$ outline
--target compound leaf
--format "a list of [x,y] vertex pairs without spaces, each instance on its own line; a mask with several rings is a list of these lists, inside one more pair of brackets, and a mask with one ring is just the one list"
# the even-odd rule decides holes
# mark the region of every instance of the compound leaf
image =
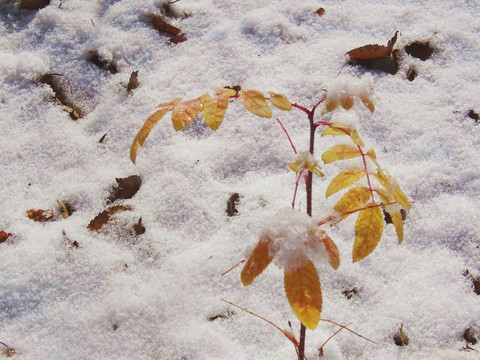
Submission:
[[287,298],[293,311],[303,325],[312,330],[316,328],[319,320],[322,307],[322,296],[319,278],[315,266],[310,260],[306,258],[299,267],[285,269],[284,278],[284,285]]
[[382,210],[377,206],[375,206],[371,203],[366,206],[364,210],[361,210],[355,226],[355,232],[356,236],[352,251],[353,262],[356,262],[368,256],[377,246],[382,236],[384,224]]
[[133,164],[135,165],[137,152],[139,147],[143,147],[144,142],[153,128],[158,122],[167,112],[172,110],[173,106],[169,105],[166,107],[161,108],[163,109],[158,110],[149,117],[144,124],[135,137],[131,146],[130,151],[130,158]]
[[325,151],[322,155],[322,160],[326,163],[330,163],[335,161],[353,158],[361,156],[362,154],[358,148],[347,145],[336,145]]
[[410,209],[410,205],[408,200],[406,196],[400,188],[400,187],[393,177],[386,171],[382,169],[379,169],[378,172],[373,174],[374,176],[385,189],[404,209],[408,211]]
[[229,95],[227,92],[223,92],[218,95],[212,98],[206,99],[203,104],[203,110],[205,122],[208,127],[215,131],[221,124],[228,107],[229,103]]
[[242,90],[242,94],[239,96],[240,100],[247,110],[258,116],[268,118],[272,118],[272,112],[268,105],[262,92],[255,90]]
[[361,178],[366,174],[364,170],[348,170],[337,175],[331,182],[328,187],[326,191],[326,198],[337,192],[349,186],[357,181]]
[[286,96],[282,94],[278,94],[271,92],[269,92],[270,96],[269,101],[276,107],[282,110],[290,111],[292,109],[292,105],[290,101],[286,98]]
[[270,238],[266,236],[263,236],[258,243],[250,255],[241,273],[241,280],[243,285],[246,286],[250,285],[256,277],[262,273],[265,268],[269,265],[273,258],[269,253],[269,246],[271,242]]
[[204,93],[201,97],[178,104],[173,108],[172,117],[172,122],[175,130],[178,131],[180,130],[190,123],[199,115],[203,108],[203,103],[206,99],[210,98],[210,95]]
[[355,187],[348,190],[337,203],[334,207],[334,210],[338,212],[343,215],[359,209],[363,207],[371,197],[371,192],[369,188],[365,187]]

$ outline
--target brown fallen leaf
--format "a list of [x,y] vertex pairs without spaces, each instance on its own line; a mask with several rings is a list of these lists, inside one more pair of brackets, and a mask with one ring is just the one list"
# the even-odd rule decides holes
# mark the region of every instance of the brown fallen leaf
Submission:
[[315,15],[316,14],[320,16],[321,16],[325,14],[325,9],[321,7],[315,11]]
[[136,234],[137,235],[141,235],[145,233],[146,231],[146,230],[142,223],[142,219],[141,217],[138,221],[138,223],[133,225],[133,228]]
[[350,50],[347,54],[350,58],[349,65],[361,65],[369,69],[383,71],[393,75],[397,72],[399,67],[398,60],[398,50],[392,50],[397,40],[398,30],[390,40],[389,40],[387,45],[370,44]]
[[6,240],[12,235],[9,233],[4,232],[6,231],[1,230],[0,233],[0,244],[4,242],[6,242]]
[[153,27],[162,34],[165,35],[170,36],[170,41],[175,44],[186,40],[186,36],[182,33],[180,29],[168,23],[159,16],[157,15],[151,15],[151,22]]
[[92,220],[90,222],[87,228],[92,231],[97,231],[99,230],[110,221],[115,214],[131,210],[131,206],[127,205],[115,205],[101,212]]
[[131,93],[131,91],[137,88],[138,88],[139,84],[138,79],[138,69],[137,71],[133,71],[130,76],[129,81],[127,87],[127,92],[130,93]]
[[104,140],[107,135],[107,133],[106,133],[99,139],[98,143],[103,143]]
[[47,6],[50,4],[50,0],[22,0],[21,3],[20,7],[23,9],[32,10],[38,10]]
[[141,177],[136,175],[132,175],[125,178],[116,178],[117,185],[112,191],[108,199],[111,203],[119,199],[129,199],[134,196],[141,186],[142,182]]
[[47,222],[52,221],[54,217],[54,211],[50,209],[46,210],[40,209],[37,210],[31,209],[27,211],[27,214],[28,218],[34,221],[39,222]]

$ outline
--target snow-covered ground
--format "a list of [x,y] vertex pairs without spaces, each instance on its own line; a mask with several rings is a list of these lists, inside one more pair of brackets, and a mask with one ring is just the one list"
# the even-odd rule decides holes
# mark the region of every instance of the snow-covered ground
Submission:
[[[167,116],[158,123],[138,153],[136,167],[129,160],[129,148],[136,133],[158,104],[181,96],[188,100],[225,85],[283,93],[292,101],[310,108],[324,95],[323,89],[339,75],[373,75],[377,98],[373,115],[360,104],[352,109],[359,132],[413,203],[405,224],[405,241],[398,246],[393,225],[388,225],[377,249],[366,259],[354,264],[350,261],[354,234],[354,217],[326,230],[341,250],[341,267],[337,270],[318,264],[323,293],[322,317],[345,325],[379,344],[373,344],[343,330],[324,347],[324,359],[479,359],[477,350],[460,351],[468,344],[462,337],[467,328],[480,332],[480,296],[474,292],[471,276],[480,276],[480,124],[471,117],[480,112],[480,1],[476,0],[413,1],[182,0],[170,5],[177,18],[164,17],[186,35],[186,41],[173,44],[150,25],[149,15],[162,13],[163,0],[51,0],[50,5],[37,11],[18,9],[19,1],[0,1],[0,230],[12,235],[0,245],[0,341],[14,348],[16,359],[230,359],[296,359],[293,345],[272,326],[220,300],[224,298],[267,318],[298,335],[299,324],[284,295],[282,270],[272,265],[247,288],[240,283],[240,266],[224,276],[220,275],[245,257],[257,241],[265,220],[291,204],[296,176],[287,166],[294,154],[276,118],[282,120],[299,152],[308,149],[308,122],[303,112],[274,110],[273,119],[261,119],[246,111],[238,101],[232,102],[222,126],[215,132],[206,127],[201,118],[177,133]],[[394,75],[347,65],[346,51],[370,43],[386,44],[397,30],[400,70]],[[338,197],[325,200],[325,188],[340,168],[334,164],[321,167],[327,177],[314,180],[314,217],[326,218]],[[117,179],[132,175],[141,176],[141,189],[129,200],[107,201]],[[339,328],[322,321],[315,331],[307,331],[307,359],[316,359],[317,348]],[[68,102],[82,113],[76,122],[54,99],[53,88],[39,79],[51,72]],[[131,205],[131,210],[120,212],[98,232],[86,228],[92,219],[111,205]],[[405,46],[416,41],[430,42],[435,52],[424,62],[405,53]],[[54,221],[40,222],[27,218],[28,209],[53,209]],[[88,61],[94,51],[117,66],[115,74]],[[240,195],[235,217],[226,215],[227,201],[234,192]],[[396,346],[393,339],[401,323],[409,341],[408,346]],[[138,70],[139,87],[128,94],[126,88],[131,72]],[[75,212],[63,219],[58,201],[69,205]],[[137,235],[132,227],[141,217],[146,233]],[[304,185],[300,185],[297,206],[305,208]],[[317,139],[318,152],[328,149],[329,139]],[[419,74],[412,82],[405,77],[412,65]],[[0,345],[0,358],[7,358],[6,349]],[[322,6],[326,12],[321,16],[314,12]]]

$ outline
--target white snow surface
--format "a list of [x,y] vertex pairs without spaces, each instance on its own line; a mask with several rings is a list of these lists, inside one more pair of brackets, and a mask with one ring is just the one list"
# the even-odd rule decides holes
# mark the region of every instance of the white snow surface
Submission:
[[[240,283],[241,266],[220,275],[244,258],[246,251],[257,243],[266,219],[291,204],[296,176],[287,166],[293,151],[276,118],[280,118],[298,149],[308,149],[308,120],[298,108],[288,112],[274,109],[273,119],[261,119],[246,111],[239,101],[232,101],[222,125],[215,133],[205,126],[201,117],[178,133],[174,131],[168,115],[160,121],[138,153],[136,167],[129,161],[129,148],[138,130],[158,104],[178,98],[193,99],[218,87],[231,86],[283,93],[292,101],[311,109],[323,96],[325,88],[339,76],[372,76],[376,97],[373,115],[359,102],[350,111],[361,138],[376,151],[378,162],[393,175],[409,199],[414,202],[405,222],[405,240],[398,246],[393,225],[386,225],[381,242],[370,256],[354,265],[351,260],[355,215],[326,230],[341,252],[340,269],[317,263],[323,294],[322,317],[342,324],[378,343],[374,345],[342,329],[324,348],[325,359],[479,359],[479,351],[459,351],[467,345],[462,336],[467,327],[480,332],[480,299],[465,271],[480,277],[480,124],[468,115],[470,109],[480,114],[480,4],[478,0],[417,1],[289,0],[180,0],[171,6],[179,17],[166,20],[186,33],[187,40],[175,45],[148,24],[149,14],[161,14],[162,0],[51,0],[50,5],[37,11],[20,10],[17,1],[1,0],[0,9],[0,230],[12,234],[0,247],[0,341],[16,349],[15,359],[131,359],[194,360],[297,359],[293,346],[275,327],[220,300],[224,298],[267,318],[298,336],[299,324],[284,295],[282,270],[272,264],[247,288]],[[347,65],[346,51],[372,42],[385,45],[397,30],[400,68],[396,75]],[[115,201],[133,208],[118,214],[98,232],[86,228],[91,220],[110,205],[106,202],[117,178],[139,175],[143,184],[132,199]],[[317,219],[327,218],[343,192],[324,199],[328,183],[341,169],[340,162],[321,166],[326,177],[314,179],[313,216]],[[83,112],[76,122],[54,100],[53,88],[38,81],[46,72],[55,74],[68,99]],[[318,347],[339,328],[322,320],[315,331],[307,331],[306,356],[316,360]],[[426,62],[406,54],[403,47],[417,40],[431,43],[435,51]],[[85,60],[91,50],[116,64],[119,73],[113,74]],[[54,209],[55,221],[38,223],[25,216],[29,209]],[[400,323],[409,339],[408,346],[397,347],[392,339]],[[316,137],[317,158],[338,139]],[[234,192],[240,195],[235,217],[226,215],[227,202]],[[126,88],[131,72],[138,70],[139,87],[127,95]],[[67,202],[75,211],[64,220],[57,201]],[[305,212],[304,185],[300,183],[296,207]],[[141,218],[147,232],[137,236],[131,227]],[[419,74],[412,82],[405,77],[411,65]],[[332,113],[321,117],[318,110],[315,120],[331,121]],[[321,6],[326,10],[322,17],[314,13]],[[0,344],[0,359],[8,356]]]

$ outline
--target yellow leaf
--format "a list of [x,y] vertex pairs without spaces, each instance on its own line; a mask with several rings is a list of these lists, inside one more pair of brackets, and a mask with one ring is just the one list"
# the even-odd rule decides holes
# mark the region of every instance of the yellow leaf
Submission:
[[360,98],[364,105],[373,113],[375,108],[373,103],[368,97],[364,96],[360,96]]
[[337,175],[331,182],[328,187],[326,191],[326,197],[328,197],[342,189],[349,186],[357,181],[361,178],[366,174],[364,170],[348,170]]
[[232,97],[237,95],[237,91],[233,89],[229,88],[216,88],[215,90],[217,94],[225,94],[229,97]]
[[260,91],[254,90],[242,90],[242,94],[239,96],[240,100],[247,110],[258,116],[268,118],[272,118],[272,113],[265,99],[265,96]]
[[316,175],[320,177],[323,177],[324,175],[320,170],[320,166],[319,168],[318,164],[307,163],[304,168]]
[[398,243],[401,244],[403,240],[403,220],[401,212],[400,211],[398,212],[388,212],[391,218],[391,219],[396,231],[398,239]]
[[[402,215],[400,211],[396,212],[387,211],[391,218],[393,224],[395,228],[396,232],[399,241],[399,245],[403,240],[403,219]],[[379,196],[383,204],[388,204],[392,202],[393,202],[393,198],[381,190],[375,190],[376,192]]]
[[175,130],[178,131],[180,130],[190,123],[199,115],[203,108],[203,101],[211,97],[207,94],[195,99],[178,104],[173,108],[172,119],[171,119]]
[[368,256],[377,246],[382,236],[384,223],[382,211],[378,206],[374,206],[371,203],[366,206],[365,210],[361,210],[355,226],[355,231],[356,237],[354,242],[352,255],[354,263]]
[[346,110],[348,111],[354,104],[354,96],[350,95],[349,96],[343,97],[340,102],[342,107]]
[[155,108],[171,107],[173,108],[175,106],[183,99],[181,98],[177,98],[172,101],[167,103],[164,103],[160,104]]
[[271,239],[265,235],[260,240],[250,255],[241,273],[241,280],[243,285],[246,286],[250,285],[256,277],[262,273],[265,268],[269,265],[273,258],[269,253],[269,246],[271,242]]
[[352,212],[361,208],[366,204],[371,197],[371,192],[369,188],[365,187],[355,187],[348,190],[337,203],[333,209],[343,215]]
[[172,110],[173,106],[168,106],[170,107],[165,107],[157,111],[148,118],[144,124],[135,137],[131,146],[130,151],[130,158],[133,164],[135,165],[137,152],[139,147],[143,145],[145,141],[152,129],[158,122],[167,112]]
[[332,123],[331,126],[327,127],[322,133],[321,135],[322,137],[326,135],[349,135],[351,131],[352,131],[350,127],[341,123]]
[[406,196],[400,188],[398,184],[392,176],[386,171],[382,169],[378,169],[377,173],[373,173],[374,176],[385,189],[404,209],[408,211],[410,209],[410,205],[408,200]]
[[339,103],[338,100],[332,100],[327,98],[325,102],[324,108],[322,110],[321,115],[323,115],[336,109],[339,107]]
[[355,129],[353,129],[350,134],[350,136],[352,140],[356,145],[364,147],[365,145],[363,141],[360,137],[357,130]]
[[277,94],[272,92],[269,92],[270,96],[269,101],[276,107],[283,110],[289,111],[292,109],[292,105],[285,95],[281,94]]
[[229,96],[227,92],[224,92],[212,98],[209,98],[204,101],[203,108],[204,117],[206,125],[213,130],[217,130],[221,124],[228,107],[229,101]]
[[373,161],[378,168],[379,166],[379,165],[376,159],[376,154],[374,150],[373,149],[369,149],[371,150],[368,150],[366,155],[372,160],[372,163]]
[[314,265],[309,259],[304,259],[301,265],[295,268],[285,269],[284,278],[284,285],[287,298],[293,311],[303,325],[312,330],[316,328],[319,320],[322,307],[322,296],[319,278]]
[[301,170],[296,162],[292,162],[288,164],[288,167],[296,173],[299,174],[297,173]]
[[322,160],[326,163],[330,163],[338,160],[342,160],[356,157],[361,156],[361,152],[357,147],[353,147],[348,145],[336,145],[331,148],[322,154]]

